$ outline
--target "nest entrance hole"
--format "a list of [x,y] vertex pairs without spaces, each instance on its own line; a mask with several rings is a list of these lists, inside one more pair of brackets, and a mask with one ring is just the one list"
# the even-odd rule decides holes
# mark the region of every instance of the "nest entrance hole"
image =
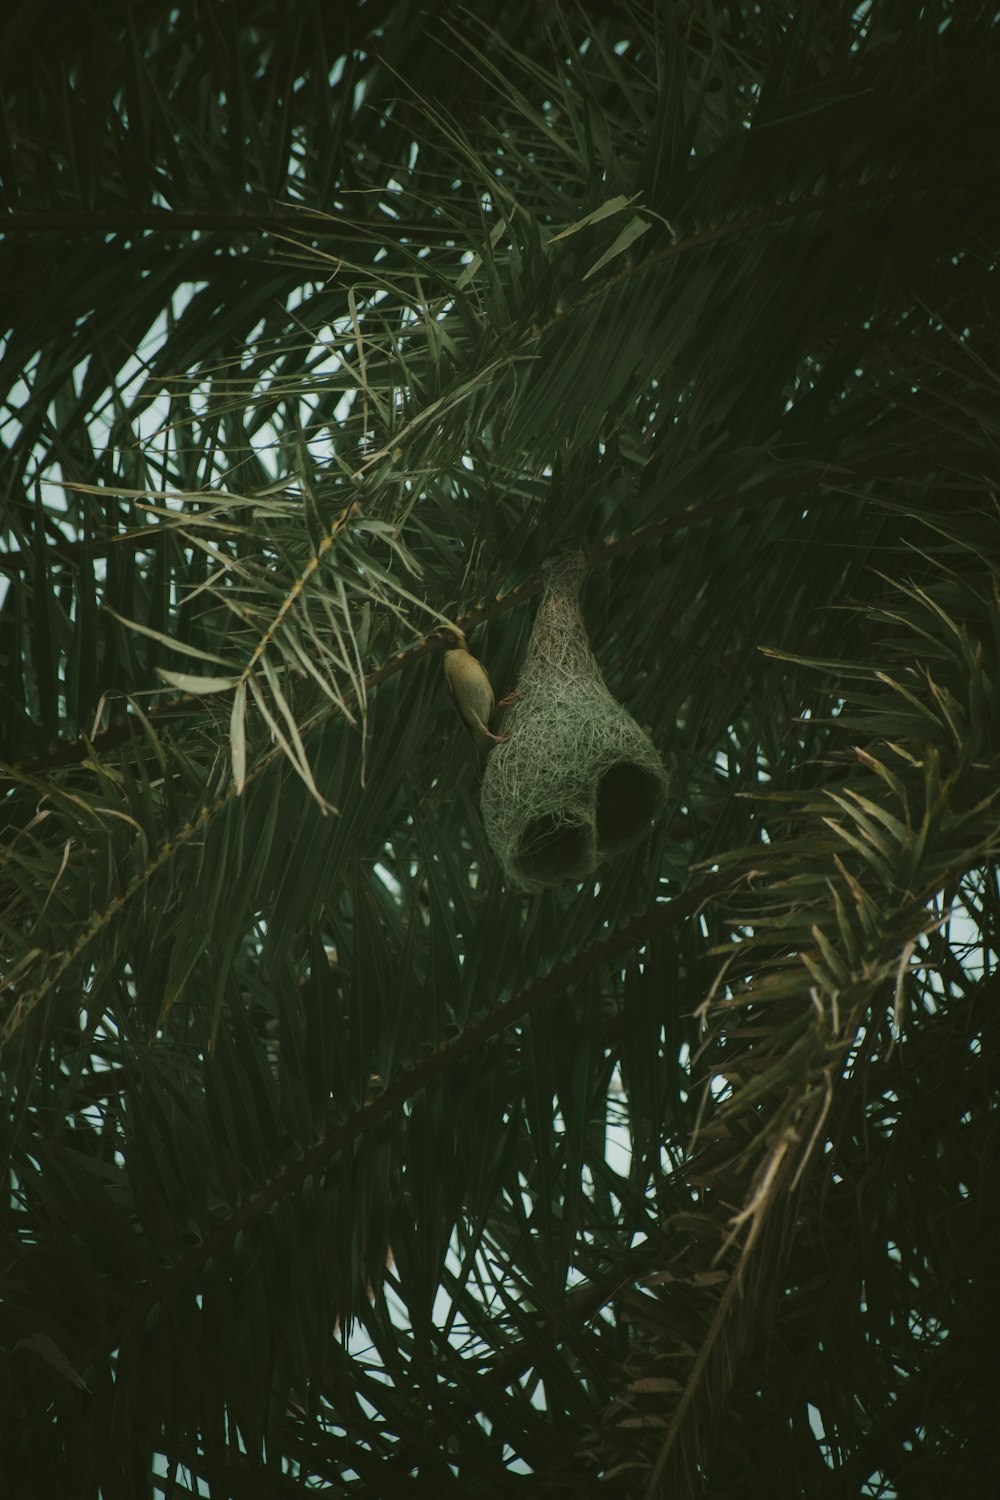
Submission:
[[612,765],[600,778],[597,789],[596,806],[597,840],[602,854],[606,857],[621,851],[637,840],[654,820],[664,801],[664,779],[633,761],[625,760]]
[[520,873],[527,879],[549,883],[583,878],[593,866],[592,843],[589,828],[585,825],[567,823],[554,814],[543,814],[532,819],[526,824],[518,844],[516,860]]

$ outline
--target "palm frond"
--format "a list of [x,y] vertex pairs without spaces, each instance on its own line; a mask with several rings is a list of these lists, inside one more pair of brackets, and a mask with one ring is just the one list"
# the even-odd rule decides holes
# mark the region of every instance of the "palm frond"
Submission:
[[[973,1492],[989,1469],[991,1155],[995,1126],[997,526],[994,486],[997,20],[985,4],[648,7],[448,6],[430,23],[407,5],[174,8],[109,0],[82,20],[18,4],[0,22],[3,334],[0,367],[3,935],[2,1468],[20,1494],[77,1495],[350,1493],[690,1495],[759,1486],[788,1494]],[[504,692],[515,684],[545,561],[569,547],[585,554],[584,616],[607,683],[664,753],[678,797],[647,839],[586,884],[526,897],[505,887],[479,820],[475,777],[443,693],[439,626],[460,625]]]

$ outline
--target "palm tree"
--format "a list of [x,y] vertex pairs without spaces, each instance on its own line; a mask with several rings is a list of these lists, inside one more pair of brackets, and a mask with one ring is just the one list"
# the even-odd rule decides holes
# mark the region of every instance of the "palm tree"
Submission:
[[[996,1341],[1000,556],[996,452],[999,47],[995,7],[980,0],[637,4],[305,5],[104,0],[91,8],[16,0],[0,22],[3,552],[3,1144],[0,1477],[10,1496],[463,1496],[985,1496],[999,1477],[990,1432]],[[672,791],[646,836],[577,880],[522,891],[485,838],[477,766],[446,696],[441,651],[457,625],[503,691],[516,688],[549,562],[582,557],[582,616],[605,683],[663,757]],[[573,759],[542,734],[539,763]]]

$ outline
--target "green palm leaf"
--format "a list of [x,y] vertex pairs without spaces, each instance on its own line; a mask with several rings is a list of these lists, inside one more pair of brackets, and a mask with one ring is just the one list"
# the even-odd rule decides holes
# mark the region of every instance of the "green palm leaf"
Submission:
[[[108,2],[94,13],[14,4],[0,25],[3,347],[0,353],[3,864],[0,1065],[4,1075],[0,1473],[17,1495],[622,1495],[770,1494],[979,1494],[995,1471],[986,1402],[996,1345],[992,1297],[998,662],[996,463],[997,26],[984,4],[597,7],[477,4],[428,17],[409,5],[176,8]],[[474,762],[449,710],[440,660],[448,623],[468,633],[501,695],[515,686],[548,560],[570,549],[584,554],[583,614],[605,680],[664,755],[675,795],[647,837],[587,882],[525,896],[507,886],[483,832]]]

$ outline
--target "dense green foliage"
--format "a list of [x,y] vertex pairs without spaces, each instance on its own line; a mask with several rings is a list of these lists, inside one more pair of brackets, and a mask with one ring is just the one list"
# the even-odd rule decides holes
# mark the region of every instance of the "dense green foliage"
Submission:
[[[540,1496],[978,1496],[1000,1483],[991,1438],[996,1328],[1000,687],[1000,515],[997,466],[1000,23],[983,0],[612,5],[317,3],[9,0],[0,23],[0,328],[2,955],[0,1023],[5,1191],[0,1204],[0,1489],[13,1497]],[[572,547],[586,554],[583,612],[606,682],[664,754],[674,793],[649,837],[585,885],[526,896],[506,887],[482,832],[475,762],[443,690],[440,625],[461,621],[501,691],[514,687],[546,560]]]

